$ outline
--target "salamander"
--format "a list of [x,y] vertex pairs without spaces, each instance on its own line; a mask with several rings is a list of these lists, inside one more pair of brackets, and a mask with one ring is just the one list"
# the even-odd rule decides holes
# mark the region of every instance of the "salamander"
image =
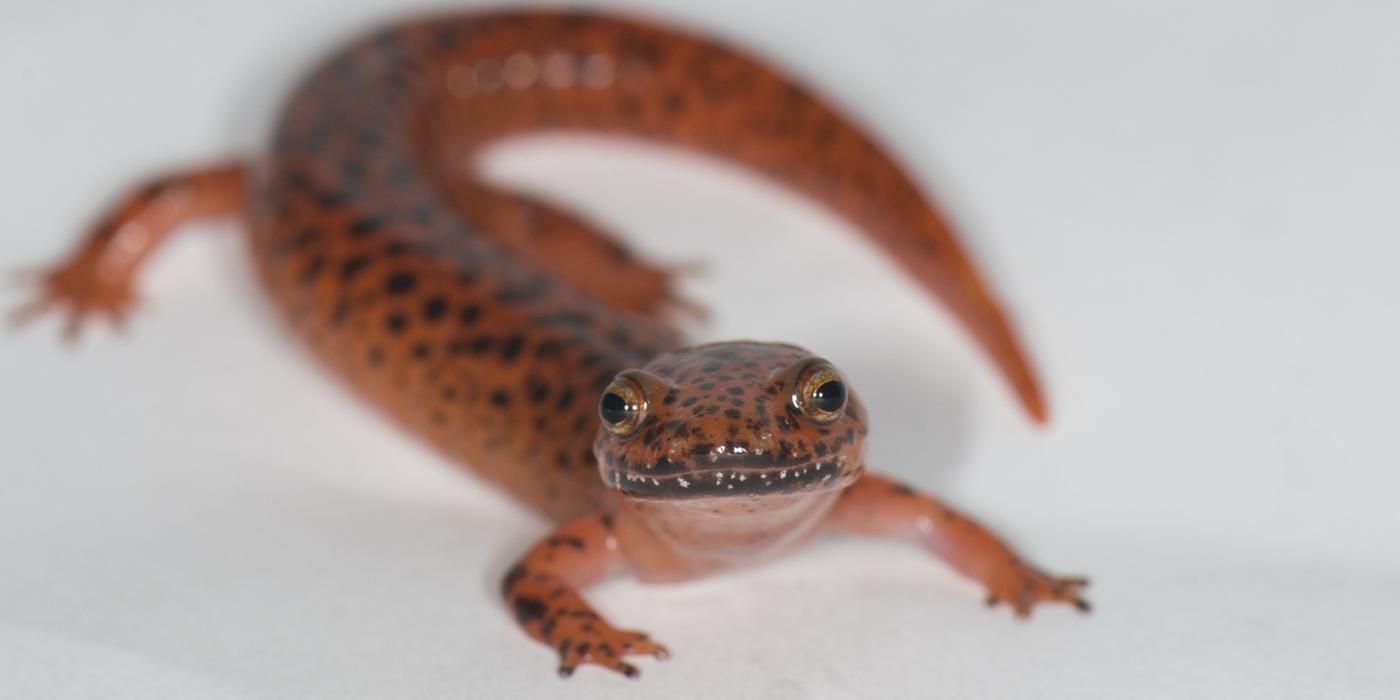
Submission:
[[560,130],[615,134],[669,144],[740,164],[829,207],[877,244],[956,316],[995,363],[1033,420],[1045,420],[1046,403],[1012,326],[938,210],[889,151],[808,87],[734,48],[645,21],[583,12],[509,11],[432,17],[396,24],[354,40],[315,68],[290,96],[264,153],[157,177],[120,200],[69,257],[40,276],[35,301],[17,311],[20,322],[45,311],[66,312],[69,337],[94,318],[122,324],[136,303],[135,280],[145,260],[183,223],[218,217],[241,219],[258,274],[287,327],[358,396],[557,526],[508,571],[500,593],[525,633],[556,651],[562,676],[587,663],[636,677],[629,656],[669,654],[647,635],[617,628],[591,610],[581,593],[604,577],[627,574],[654,581],[684,580],[768,560],[827,533],[909,538],[984,586],[989,604],[1006,603],[1021,617],[1041,603],[1066,603],[1087,611],[1082,578],[1051,576],[1034,567],[980,525],[929,495],[866,470],[867,413],[853,388],[831,362],[794,345],[742,341],[685,346],[678,321],[688,304],[675,293],[675,270],[645,261],[582,215],[484,181],[472,158],[485,145],[515,134]]

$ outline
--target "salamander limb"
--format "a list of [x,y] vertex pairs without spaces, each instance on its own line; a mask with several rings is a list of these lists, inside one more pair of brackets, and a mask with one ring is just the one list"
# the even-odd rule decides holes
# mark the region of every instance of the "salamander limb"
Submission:
[[11,321],[20,325],[45,312],[63,310],[66,314],[65,336],[71,341],[76,340],[88,319],[101,318],[120,328],[137,302],[134,280],[142,265],[181,224],[197,219],[232,215],[244,211],[244,168],[238,164],[223,164],[205,168],[182,172],[151,180],[122,199],[93,229],[64,261],[36,273],[37,298],[12,312]]
[[628,561],[621,555],[613,529],[613,519],[607,515],[592,515],[564,524],[535,546],[507,574],[502,585],[502,592],[518,623],[531,637],[557,650],[559,657],[558,675],[568,677],[582,664],[598,665],[633,678],[640,676],[639,670],[624,659],[629,656],[649,655],[662,660],[669,657],[669,651],[644,633],[616,629],[594,611],[581,597],[579,590],[625,568]]
[[1036,605],[1046,603],[1069,604],[1086,613],[1091,605],[1081,596],[1089,580],[1081,577],[1057,577],[1046,574],[1030,564],[983,526],[932,497],[880,476],[867,474],[843,493],[830,515],[831,528],[847,533],[866,536],[912,538],[928,551],[941,558],[960,573],[981,583],[986,588],[986,602],[990,606],[1006,603],[1020,619],[1029,617]]

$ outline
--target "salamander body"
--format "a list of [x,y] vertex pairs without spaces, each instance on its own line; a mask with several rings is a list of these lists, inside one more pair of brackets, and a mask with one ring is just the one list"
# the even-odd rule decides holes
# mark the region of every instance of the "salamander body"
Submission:
[[667,653],[643,634],[617,630],[590,610],[579,591],[606,576],[627,572],[652,580],[679,580],[771,558],[824,532],[913,537],[1025,616],[1039,602],[1083,603],[1081,579],[1050,577],[1031,567],[976,523],[925,495],[865,472],[865,411],[838,369],[806,350],[789,345],[737,342],[686,347],[673,320],[686,303],[675,296],[671,271],[642,260],[580,215],[482,181],[472,158],[486,144],[514,134],[553,130],[616,134],[666,143],[736,162],[829,206],[892,255],[906,271],[948,306],[995,362],[1034,419],[1045,418],[1044,401],[1010,325],[934,206],[886,150],[811,91],[774,69],[725,45],[635,20],[566,12],[510,12],[430,18],[389,27],[350,44],[317,67],[291,95],[265,154],[158,178],[125,197],[69,258],[42,277],[39,298],[20,315],[66,308],[72,333],[94,315],[121,322],[134,303],[133,282],[144,260],[180,223],[204,217],[235,216],[244,221],[259,276],[289,328],[358,394],[465,467],[556,523],[558,529],[523,557],[503,583],[502,595],[524,631],[558,651],[563,674],[586,662],[637,675],[626,655]]

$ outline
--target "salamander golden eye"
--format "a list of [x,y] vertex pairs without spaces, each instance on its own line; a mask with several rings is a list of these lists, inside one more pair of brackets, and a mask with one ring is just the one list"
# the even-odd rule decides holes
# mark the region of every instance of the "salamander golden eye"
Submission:
[[647,406],[642,391],[630,379],[618,378],[606,389],[599,402],[599,414],[605,428],[616,436],[623,437],[630,435],[639,427],[644,420]]
[[831,423],[843,415],[848,399],[848,394],[844,380],[836,370],[825,364],[818,364],[804,373],[793,396],[793,403],[810,419],[819,423]]
[[846,392],[844,383],[836,379],[832,379],[825,382],[816,388],[811,397],[812,406],[827,413],[838,413],[844,408],[846,401]]

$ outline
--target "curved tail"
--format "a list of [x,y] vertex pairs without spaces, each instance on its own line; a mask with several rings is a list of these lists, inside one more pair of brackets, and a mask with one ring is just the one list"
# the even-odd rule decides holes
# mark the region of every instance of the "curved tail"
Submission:
[[[539,11],[434,18],[369,37],[323,69],[324,93],[303,93],[303,99],[329,104],[367,101],[366,82],[381,86],[387,99],[408,93],[418,106],[392,137],[410,140],[441,188],[463,182],[463,158],[484,143],[506,135],[549,129],[579,129],[638,136],[699,150],[752,168],[831,207],[881,245],[903,268],[950,309],[995,362],[1033,418],[1043,422],[1047,413],[1043,395],[1010,322],[941,214],[894,158],[856,125],[807,88],[757,60],[724,45],[642,22],[582,13]],[[364,125],[340,125],[346,134],[359,128],[382,135],[383,123],[373,110],[364,110]],[[420,79],[410,88],[404,75]]]

